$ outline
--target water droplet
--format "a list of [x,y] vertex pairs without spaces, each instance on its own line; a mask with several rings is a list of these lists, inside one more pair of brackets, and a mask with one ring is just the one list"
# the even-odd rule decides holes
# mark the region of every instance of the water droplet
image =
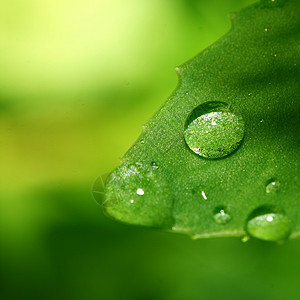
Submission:
[[265,32],[269,31],[267,30],[269,29],[265,28]]
[[152,167],[150,162],[145,163],[138,162],[134,163],[125,163],[113,171],[110,175],[105,185],[105,200],[103,204],[105,211],[111,216],[117,220],[132,224],[169,228],[173,225],[172,209],[173,203],[173,195],[166,180],[161,173],[161,171]]
[[235,112],[233,112],[229,105],[223,102],[207,102],[194,109],[187,119],[185,126],[184,135],[185,140],[190,149],[195,153],[203,157],[211,159],[216,158],[220,158],[228,155],[238,148],[241,143],[244,136],[244,122],[240,116]]
[[242,237],[241,241],[244,243],[248,242],[250,240],[250,236],[248,235],[246,235]]
[[262,119],[261,118],[260,123],[263,123],[265,121]]
[[274,206],[261,206],[253,211],[248,219],[247,224],[247,232],[252,236],[256,238],[268,241],[280,241],[285,239],[289,236],[291,229],[290,219],[286,215],[283,211],[278,208]]
[[214,219],[216,223],[221,224],[223,225],[228,223],[231,219],[231,217],[227,212],[226,214],[225,208],[216,208],[215,211],[214,215]]
[[158,169],[159,167],[157,163],[156,162],[152,162],[152,164],[151,164],[153,169]]
[[280,182],[275,180],[276,179],[272,179],[267,183],[266,188],[266,192],[267,194],[276,193],[280,188]]

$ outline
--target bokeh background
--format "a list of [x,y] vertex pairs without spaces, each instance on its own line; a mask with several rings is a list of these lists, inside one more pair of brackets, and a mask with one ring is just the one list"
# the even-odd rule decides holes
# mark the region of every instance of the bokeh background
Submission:
[[217,299],[300,299],[300,241],[292,241],[280,246],[254,240],[244,243],[237,239],[192,240],[185,236],[121,224],[104,216],[100,206],[92,199],[91,186],[99,175],[109,172],[118,165],[119,159],[139,135],[142,125],[162,104],[178,83],[174,67],[188,60],[227,32],[230,27],[228,14],[254,2],[250,0],[109,0],[12,0],[0,2],[0,299]]

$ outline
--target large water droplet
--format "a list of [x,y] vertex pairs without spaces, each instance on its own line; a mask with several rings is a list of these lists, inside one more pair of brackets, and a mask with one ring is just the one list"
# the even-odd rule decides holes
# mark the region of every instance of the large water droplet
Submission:
[[273,179],[269,181],[266,186],[266,193],[270,194],[275,193],[280,189],[280,182],[275,180],[276,179]]
[[280,241],[285,239],[289,236],[291,229],[290,219],[286,215],[283,211],[273,206],[263,206],[254,210],[250,216],[247,223],[247,232],[252,236],[256,238],[268,241]]
[[103,204],[105,211],[111,216],[118,220],[133,224],[168,228],[173,225],[172,211],[173,199],[172,193],[165,179],[161,173],[160,169],[155,168],[150,162],[146,163],[134,163],[132,164],[126,163],[117,168],[109,177],[105,185],[105,200]]
[[197,154],[206,158],[220,158],[228,155],[234,151],[240,145],[244,135],[244,121],[238,114],[230,109],[229,105],[223,102],[207,102],[194,109],[187,119],[185,126],[184,135],[185,140],[190,149]]
[[222,225],[226,224],[231,220],[231,216],[226,212],[225,208],[217,208],[215,209],[214,218],[215,222],[219,224],[223,224]]

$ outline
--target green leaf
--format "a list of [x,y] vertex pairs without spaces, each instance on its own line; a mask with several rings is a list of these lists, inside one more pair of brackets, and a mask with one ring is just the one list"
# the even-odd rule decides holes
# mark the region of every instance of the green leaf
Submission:
[[133,224],[158,227],[188,234],[195,238],[230,236],[242,237],[248,234],[261,239],[273,241],[300,236],[299,177],[299,76],[297,39],[299,41],[299,6],[297,0],[265,0],[243,10],[239,14],[232,16],[232,29],[224,37],[192,59],[176,68],[179,78],[179,84],[171,96],[155,115],[146,123],[140,136],[124,156],[121,165],[110,174],[105,187],[104,210],[117,220]]

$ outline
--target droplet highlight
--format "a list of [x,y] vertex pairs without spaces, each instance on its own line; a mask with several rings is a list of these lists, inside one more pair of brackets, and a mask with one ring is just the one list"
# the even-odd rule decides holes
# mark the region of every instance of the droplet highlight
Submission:
[[138,188],[136,192],[137,194],[142,196],[143,194],[144,196],[144,190],[140,188]]
[[208,199],[204,191],[201,191],[201,194],[205,201],[206,200]]
[[187,145],[193,152],[201,156],[210,159],[221,158],[230,154],[238,148],[242,141],[244,136],[244,122],[241,116],[236,113],[232,109],[227,103],[212,101],[202,104],[194,109],[188,117],[185,124],[184,137]]
[[231,217],[226,211],[225,208],[216,208],[213,217],[216,223],[223,225],[227,224],[232,218]]
[[263,206],[258,208],[253,211],[248,219],[246,227],[247,232],[253,237],[263,240],[268,241],[281,241],[287,239],[290,234],[291,230],[291,224],[290,220],[283,211],[276,207],[272,206]]

